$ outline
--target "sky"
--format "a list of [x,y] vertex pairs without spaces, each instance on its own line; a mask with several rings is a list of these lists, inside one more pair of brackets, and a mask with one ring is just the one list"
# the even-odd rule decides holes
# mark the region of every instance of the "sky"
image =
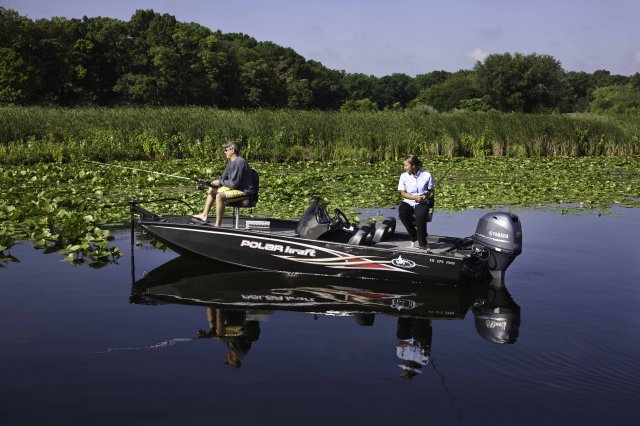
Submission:
[[175,16],[178,21],[198,23],[215,31],[243,33],[261,41],[271,41],[284,47],[290,47],[307,59],[315,60],[330,68],[348,72],[379,76],[402,73],[412,76],[438,70],[453,71],[473,68],[474,64],[492,53],[544,54],[554,56],[566,71],[593,71],[605,68],[613,74],[630,75],[640,71],[640,0],[214,0],[0,0],[0,6],[11,9],[33,20],[58,16],[69,18],[96,17],[113,17],[127,22],[137,9],[150,9]]

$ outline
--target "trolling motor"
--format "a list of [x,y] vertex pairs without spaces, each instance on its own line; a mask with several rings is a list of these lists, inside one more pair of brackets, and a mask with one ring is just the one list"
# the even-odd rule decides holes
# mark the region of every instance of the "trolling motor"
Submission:
[[482,260],[487,261],[488,269],[494,279],[503,280],[505,271],[517,256],[521,254],[522,250],[522,230],[521,223],[517,215],[509,212],[494,212],[486,214],[480,218],[476,228],[475,234],[471,237],[474,243],[473,250],[476,256]]

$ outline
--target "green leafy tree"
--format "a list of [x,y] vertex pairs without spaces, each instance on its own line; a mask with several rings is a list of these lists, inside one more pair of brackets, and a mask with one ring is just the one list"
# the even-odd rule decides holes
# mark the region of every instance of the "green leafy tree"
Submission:
[[168,104],[181,103],[182,98],[181,90],[183,86],[179,80],[181,68],[181,59],[173,38],[177,28],[177,22],[174,16],[166,14],[155,14],[154,18],[150,21],[147,30],[144,35],[148,48],[146,53],[150,64],[150,76],[154,78],[151,80],[155,85],[155,96],[157,104]]
[[630,79],[629,84],[633,87],[639,90],[640,90],[640,73],[635,73]]
[[31,45],[24,57],[32,67],[36,84],[37,102],[50,104],[67,105],[73,105],[81,101],[82,93],[81,81],[86,74],[82,64],[84,57],[82,50],[86,47],[77,41],[83,37],[82,23],[77,19],[69,20],[59,17],[55,17],[50,20],[41,19],[34,22],[29,35]]
[[157,86],[154,78],[148,75],[141,73],[128,72],[119,78],[114,88],[115,93],[120,93],[125,103],[129,103],[142,105],[149,104],[158,104],[157,91]]
[[206,81],[208,87],[207,91],[209,98],[207,104],[219,107],[226,107],[231,105],[231,100],[240,98],[239,90],[236,83],[237,79],[237,66],[229,51],[228,43],[219,31],[200,40],[198,51],[199,65]]
[[611,75],[610,71],[604,70],[596,70],[592,75],[593,84],[594,88],[598,87],[602,87],[616,85],[623,85],[629,83],[629,77],[624,76],[620,75]]
[[25,104],[37,101],[37,89],[41,86],[39,81],[38,64],[31,53],[37,41],[34,35],[34,26],[32,21],[12,10],[0,7],[0,103],[19,104]]
[[478,62],[474,68],[479,90],[484,94],[483,99],[494,108],[503,111],[530,112],[541,112],[559,109],[562,102],[566,95],[566,83],[564,77],[564,72],[557,60],[550,56],[533,54],[527,55],[506,53],[489,55],[482,63]]
[[312,99],[310,107],[320,109],[338,109],[346,97],[344,89],[342,85],[342,80],[344,76],[343,72],[329,69],[325,67],[320,63],[315,61],[306,61],[309,68],[311,78],[309,79],[312,93]]
[[487,104],[480,98],[471,98],[467,99],[462,99],[459,103],[458,109],[462,110],[471,111],[488,111],[492,108]]
[[151,10],[137,10],[127,23],[127,33],[130,38],[129,64],[126,69],[126,72],[119,77],[114,87],[114,91],[120,95],[125,102],[135,104],[159,104],[160,100],[153,66],[149,55],[149,51],[153,44],[149,39],[148,34],[149,28],[156,14]]
[[345,101],[339,110],[346,112],[375,112],[379,111],[377,103],[373,101],[368,98],[357,100],[349,100]]
[[345,92],[346,99],[353,100],[376,97],[377,83],[378,77],[367,75],[360,73],[353,73],[351,74],[346,74],[341,81]]
[[317,108],[336,108],[339,104],[341,93],[340,81],[342,77],[339,72],[332,71],[314,61],[307,61],[292,49],[284,48],[269,42],[259,42],[254,50],[273,68],[278,79],[283,83],[286,90],[286,103],[279,106],[302,109]]
[[424,90],[410,103],[410,107],[414,108],[421,105],[428,105],[433,107],[439,111],[449,111],[455,108],[459,107],[461,100],[476,98],[481,95],[476,88],[472,74],[467,71],[460,71],[451,75],[448,79],[441,83],[435,84]]
[[591,74],[584,72],[567,72],[565,78],[568,86],[565,100],[566,106],[565,110],[573,112],[586,112],[589,107],[591,93],[596,86]]
[[118,92],[114,90],[120,78],[127,73],[131,63],[132,39],[128,37],[127,24],[120,20],[109,18],[88,18],[84,17],[82,22],[84,29],[82,44],[77,47],[84,47],[80,65],[86,70],[84,77],[78,82],[83,93],[82,97],[89,102],[101,105],[109,105],[118,103],[120,99]]
[[287,81],[287,107],[294,109],[304,109],[309,108],[312,104],[313,94],[308,79],[299,79],[289,78]]
[[[319,62],[306,60],[292,49],[269,42],[260,42],[244,34],[214,32],[198,24],[178,22],[174,16],[138,9],[128,22],[107,18],[66,19],[57,17],[32,21],[12,10],[0,8],[0,104],[105,105],[135,104],[140,105],[208,105],[224,108],[272,108],[372,110],[387,109],[397,110],[407,106],[446,111],[456,108],[479,110],[493,108],[505,111],[539,112],[548,111],[603,111],[633,108],[627,100],[631,93],[627,88],[608,89],[619,85],[640,88],[640,74],[627,78],[601,69],[591,74],[580,72],[565,73],[551,56],[514,54],[491,55],[482,63],[477,63],[473,72],[465,71],[454,73],[435,71],[411,77],[398,73],[380,77],[328,69]],[[595,88],[609,88],[599,92],[596,100],[594,93]],[[612,98],[618,107],[608,106]]]
[[390,76],[381,77],[378,81],[378,85],[379,103],[382,107],[389,107],[398,102],[402,106],[406,106],[413,99],[417,96],[418,92],[414,84],[412,78],[405,74],[395,73]]
[[413,84],[417,93],[418,93],[436,84],[442,83],[448,79],[453,73],[442,70],[440,71],[435,71],[423,74],[418,74],[414,79]]
[[178,93],[178,103],[187,105],[208,104],[211,99],[211,88],[200,57],[201,40],[205,39],[212,34],[209,29],[198,24],[192,23],[177,23],[172,39],[175,49],[177,60],[174,71],[176,75],[175,79],[177,85],[175,89]]
[[11,48],[0,48],[0,104],[19,104],[25,102],[29,97],[30,87],[30,83],[29,73],[22,58]]
[[590,105],[590,111],[596,113],[622,113],[634,111],[640,111],[640,91],[630,83],[623,85],[617,85],[601,87],[596,88],[593,92],[593,100]]

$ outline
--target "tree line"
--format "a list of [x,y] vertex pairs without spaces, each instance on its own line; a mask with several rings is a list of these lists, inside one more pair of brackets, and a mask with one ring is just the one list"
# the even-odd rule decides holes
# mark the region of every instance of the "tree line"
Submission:
[[242,109],[274,108],[364,111],[391,109],[420,108],[430,111],[472,110],[534,113],[543,112],[623,112],[640,109],[640,73],[631,76],[613,75],[608,71],[582,72],[565,72],[558,61],[549,55],[510,53],[492,54],[469,70],[454,72],[434,71],[412,77],[399,73],[381,77],[329,69],[317,61],[307,60],[293,50],[268,42],[260,42],[245,34],[214,31],[195,23],[178,22],[172,15],[138,9],[128,22],[104,17],[73,19],[59,18],[31,20],[10,9],[0,8],[0,105],[106,106],[205,106]]

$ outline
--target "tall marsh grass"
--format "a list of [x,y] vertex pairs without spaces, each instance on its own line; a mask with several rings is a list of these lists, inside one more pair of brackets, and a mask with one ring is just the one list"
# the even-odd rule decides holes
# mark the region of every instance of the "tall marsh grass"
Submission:
[[545,115],[462,112],[428,114],[418,111],[394,111],[374,113],[273,110],[238,111],[203,108],[90,108],[0,107],[0,164],[26,164],[42,162],[70,162],[86,159],[101,161],[124,160],[150,160],[220,156],[220,145],[231,138],[242,142],[244,156],[251,160],[270,161],[337,160],[346,158],[365,161],[398,160],[408,153],[467,157],[498,156],[522,157],[543,156],[628,155],[640,153],[640,127],[638,117],[586,115]]

